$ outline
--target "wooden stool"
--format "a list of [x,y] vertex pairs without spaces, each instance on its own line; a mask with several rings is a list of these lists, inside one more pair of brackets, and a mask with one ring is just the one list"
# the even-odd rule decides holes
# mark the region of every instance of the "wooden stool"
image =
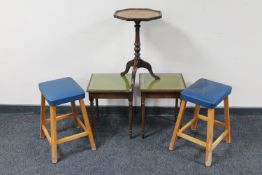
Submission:
[[141,137],[144,138],[145,118],[145,102],[147,98],[171,98],[176,99],[175,104],[175,108],[176,114],[175,112],[174,117],[177,113],[178,109],[178,100],[180,96],[180,92],[186,88],[186,87],[182,74],[178,73],[163,73],[157,74],[160,78],[159,80],[155,80],[150,74],[146,73],[142,73],[144,74],[139,74],[139,85],[141,93],[141,110],[142,122]]
[[[64,78],[45,82],[39,84],[39,88],[41,92],[41,104],[40,127],[40,137],[46,137],[51,146],[51,151],[52,163],[57,163],[57,145],[66,142],[86,136],[88,136],[92,150],[96,150],[96,146],[94,140],[93,134],[91,130],[86,109],[83,99],[85,98],[85,93],[83,89],[71,78],[67,77],[68,78]],[[56,121],[61,120],[72,117],[76,123],[77,127],[82,127],[84,131],[80,133],[69,136],[63,138],[57,139]],[[69,102],[71,102],[72,113],[56,116],[56,106]],[[77,111],[75,103],[76,100],[79,100],[80,105],[81,109],[83,115],[84,123],[77,117]],[[50,118],[46,120],[45,109],[45,101],[47,101],[50,106]],[[51,137],[46,126],[46,123],[50,123],[50,127]]]
[[[195,143],[201,146],[206,148],[205,165],[210,166],[212,162],[212,152],[221,141],[225,138],[227,143],[230,144],[230,127],[229,108],[229,104],[228,95],[231,93],[232,87],[219,83],[204,79],[200,79],[185,90],[181,92],[181,97],[182,101],[180,109],[175,126],[174,130],[173,135],[170,142],[169,151],[174,149],[177,136],[178,136]],[[194,130],[196,129],[198,118],[207,122],[207,135],[206,142],[200,140],[188,135],[182,132],[191,126],[191,129]],[[191,102],[196,104],[193,119],[188,122],[182,127],[180,127],[183,118],[186,105],[187,101]],[[214,119],[215,107],[224,99],[224,109],[225,121],[223,122]],[[223,132],[213,143],[213,132],[214,124],[224,128]],[[199,114],[200,106],[204,106],[204,107],[208,108],[208,116],[204,116]]]

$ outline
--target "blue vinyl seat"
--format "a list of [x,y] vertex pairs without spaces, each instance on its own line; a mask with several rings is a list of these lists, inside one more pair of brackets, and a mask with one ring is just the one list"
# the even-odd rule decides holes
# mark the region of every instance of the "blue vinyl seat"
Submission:
[[49,81],[43,82],[39,84],[39,88],[42,94],[46,99],[49,105],[54,106],[55,106],[73,101],[79,100],[85,98],[85,93],[83,89],[71,78],[69,77],[65,77],[67,78],[63,78]]
[[180,93],[181,94],[181,99],[187,101],[209,108],[214,108],[227,96],[231,93],[232,87],[216,82],[205,79],[200,79]]
[[[46,137],[51,147],[51,155],[52,163],[57,163],[58,158],[57,155],[57,145],[60,144],[83,137],[88,137],[90,142],[91,149],[96,151],[96,147],[92,131],[89,123],[88,116],[84,102],[85,94],[84,90],[70,77],[63,78],[44,82],[39,84],[39,88],[41,92],[41,101],[40,124],[40,137]],[[64,137],[59,139],[57,136],[57,132],[56,125],[57,121],[68,118],[73,118],[78,128],[82,128],[82,132],[69,136]],[[70,113],[59,115],[56,114],[56,106],[63,104],[70,102],[71,106],[72,112]],[[79,102],[83,117],[83,121],[79,118],[77,114],[77,110],[75,102],[78,100]],[[47,101],[50,106],[50,116],[48,120],[46,117],[46,106],[45,101]],[[47,123],[50,123],[50,133],[46,127]]]
[[[181,137],[187,140],[197,144],[206,148],[205,165],[207,166],[211,166],[212,160],[212,152],[215,148],[224,138],[228,144],[231,142],[230,135],[230,128],[229,105],[229,99],[228,97],[231,92],[232,88],[233,87],[206,79],[200,79],[194,83],[190,86],[181,92],[181,104],[175,127],[173,133],[169,146],[169,150],[173,150],[175,146],[176,140],[177,137]],[[187,128],[191,127],[192,130],[196,130],[197,122],[200,119],[207,122],[207,132],[206,141],[201,140],[184,133]],[[193,118],[189,121],[183,126],[181,126],[182,121],[187,102],[191,102],[195,104],[195,108]],[[215,108],[219,103],[223,101],[224,99],[224,121],[215,120]],[[223,131],[217,139],[213,143],[213,136],[214,124],[215,124],[223,128]],[[207,116],[201,115],[200,112],[200,106],[207,107]]]

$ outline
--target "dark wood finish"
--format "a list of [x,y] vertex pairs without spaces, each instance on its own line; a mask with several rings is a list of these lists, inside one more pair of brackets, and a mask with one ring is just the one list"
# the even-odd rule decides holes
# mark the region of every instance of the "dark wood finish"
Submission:
[[176,98],[175,106],[176,112],[177,115],[179,111],[178,110],[178,98]]
[[129,127],[128,131],[129,137],[130,139],[132,137],[132,133],[133,111],[133,92],[131,86],[131,75],[129,74],[124,76],[118,75],[120,74],[108,73],[101,73],[103,74],[96,73],[98,74],[92,74],[87,89],[88,94],[89,92],[89,96],[91,111],[92,123],[93,131],[95,127],[95,119],[94,98],[96,101],[96,114],[98,118],[99,112],[99,107],[98,103],[99,99],[126,99],[128,100],[129,118]]
[[130,96],[128,100],[129,104],[129,138],[132,138],[132,132],[133,118],[133,94],[131,99]]
[[178,100],[180,96],[181,91],[185,89],[186,85],[182,74],[176,73],[159,73],[161,80],[155,80],[152,78],[147,74],[140,74],[139,79],[139,83],[141,94],[141,113],[142,121],[141,134],[142,138],[144,138],[145,118],[145,102],[147,98],[171,98],[175,99],[175,110],[174,119],[177,113],[178,115]]
[[144,138],[145,122],[145,102],[147,98],[157,98],[161,99],[166,98],[174,98],[176,100],[175,107],[175,111],[174,118],[175,120],[178,109],[178,100],[180,97],[180,91],[165,91],[167,92],[161,91],[141,91],[141,110],[142,124],[141,133],[141,137]]
[[[132,138],[132,130],[133,112],[133,93],[132,91],[128,92],[114,91],[102,91],[104,92],[98,91],[94,91],[90,92],[89,90],[89,96],[91,111],[91,118],[93,130],[94,130],[95,126],[95,117],[94,106],[93,102],[95,98],[96,99],[98,105],[98,99],[128,99],[129,105],[129,131],[128,129],[129,138]],[[98,110],[98,106],[97,104],[97,108]]]
[[98,119],[99,117],[99,103],[97,98],[96,100],[96,113]]
[[121,73],[122,76],[128,73],[130,67],[133,67],[132,74],[132,88],[134,88],[135,82],[136,73],[138,68],[146,68],[148,70],[152,77],[153,77],[157,80],[160,79],[159,76],[158,76],[153,73],[151,65],[147,62],[141,59],[140,56],[141,55],[140,52],[141,48],[140,47],[140,21],[135,21],[135,27],[136,31],[135,40],[135,46],[134,51],[135,51],[134,55],[134,59],[127,62],[125,70]]
[[93,133],[95,129],[95,125],[94,110],[94,98],[91,98],[89,93],[89,98],[91,110],[91,126]]
[[151,9],[147,8],[129,8],[127,9],[118,10],[114,13],[114,17],[120,19],[128,21],[149,21],[157,19],[160,19],[162,16],[161,11]]
[[[114,17],[116,18],[125,20],[130,21],[134,21],[135,23],[135,41],[134,45],[135,45],[134,51],[135,51],[133,59],[127,62],[125,70],[121,73],[122,76],[128,73],[130,67],[133,67],[132,72],[132,81],[131,85],[133,90],[135,84],[135,80],[136,74],[138,68],[145,68],[148,70],[152,77],[153,77],[157,80],[161,78],[153,73],[152,66],[147,62],[141,59],[140,54],[141,47],[139,46],[141,45],[140,40],[140,30],[141,24],[140,26],[141,21],[148,21],[161,18],[162,16],[160,11],[149,9],[139,9],[131,8],[129,9],[119,10],[115,12]],[[136,16],[138,12],[140,16]]]

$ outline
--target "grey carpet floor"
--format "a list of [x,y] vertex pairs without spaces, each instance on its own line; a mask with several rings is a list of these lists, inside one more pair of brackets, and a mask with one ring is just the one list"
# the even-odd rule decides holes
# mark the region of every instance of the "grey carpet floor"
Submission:
[[[262,115],[231,115],[232,142],[229,146],[224,141],[220,143],[213,153],[213,161],[212,166],[208,168],[204,166],[205,150],[194,144],[181,139],[178,140],[175,150],[170,152],[168,147],[174,125],[174,118],[171,114],[153,115],[147,115],[146,122],[146,138],[142,140],[139,134],[141,125],[139,114],[134,115],[133,139],[129,139],[127,132],[128,124],[127,113],[119,113],[115,112],[107,113],[102,113],[100,117],[96,122],[95,140],[97,145],[97,151],[91,151],[89,141],[85,138],[80,139],[59,145],[58,152],[59,160],[57,164],[51,164],[50,149],[48,142],[44,139],[39,139],[39,113],[33,111],[8,113],[0,111],[0,175],[23,174],[54,174],[58,175],[73,174],[101,174],[120,175],[124,174],[133,175],[173,174],[186,175],[190,174],[201,175],[209,174],[214,175],[238,174],[239,175],[255,174],[262,175]],[[58,123],[59,138],[80,131],[75,128],[72,120],[68,119]],[[206,126],[204,122],[199,122],[198,131],[189,133],[198,137],[204,139],[205,135]],[[216,127],[215,138],[222,130]],[[216,116],[218,119],[222,116]]]

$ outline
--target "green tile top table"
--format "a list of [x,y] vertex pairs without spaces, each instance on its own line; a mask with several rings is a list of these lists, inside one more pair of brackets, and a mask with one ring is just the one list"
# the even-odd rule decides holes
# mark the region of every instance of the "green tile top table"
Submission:
[[88,88],[88,92],[98,92],[98,91],[102,92],[111,91],[115,91],[120,92],[118,91],[125,92],[129,92],[132,90],[131,85],[131,75],[129,74],[124,75],[126,76],[122,76],[118,74],[92,74]]
[[141,135],[143,139],[144,137],[145,117],[145,99],[148,98],[174,98],[176,99],[175,108],[177,112],[178,110],[178,99],[180,96],[180,92],[186,88],[186,87],[182,74],[178,73],[162,73],[157,75],[160,76],[160,80],[156,80],[149,74],[143,73],[145,74],[139,74],[139,85],[141,92],[141,110],[142,124]]
[[89,83],[87,90],[89,94],[90,105],[91,109],[91,120],[93,128],[93,130],[95,125],[94,114],[94,98],[96,101],[96,106],[97,116],[99,116],[99,110],[98,99],[128,99],[129,105],[129,136],[131,139],[132,135],[132,131],[133,109],[133,93],[131,85],[131,74],[127,74],[123,76],[119,74],[111,74],[107,73],[105,74],[92,74]]

